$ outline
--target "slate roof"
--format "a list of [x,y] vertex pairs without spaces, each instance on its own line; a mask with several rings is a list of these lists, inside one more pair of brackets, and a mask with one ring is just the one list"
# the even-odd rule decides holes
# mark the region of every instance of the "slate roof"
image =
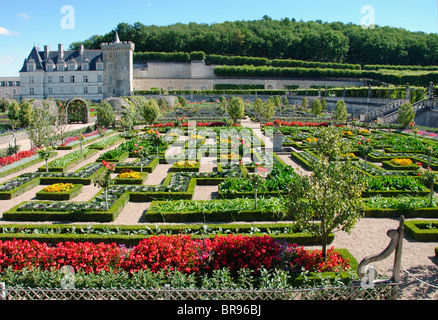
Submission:
[[[81,70],[81,66],[82,62],[88,60],[89,64],[89,71],[97,70],[97,62],[102,60],[102,50],[84,50],[81,56],[79,50],[74,51],[70,50],[64,50],[64,61],[68,63],[68,60],[75,59],[78,66],[77,70]],[[37,46],[34,46],[27,59],[24,60],[23,66],[20,72],[27,72],[27,62],[30,58],[35,61],[35,71],[39,70],[44,71],[46,64],[51,59],[55,65],[57,64],[59,59],[59,55],[58,51],[50,51],[49,53],[48,60],[44,60],[45,52],[40,50]]]

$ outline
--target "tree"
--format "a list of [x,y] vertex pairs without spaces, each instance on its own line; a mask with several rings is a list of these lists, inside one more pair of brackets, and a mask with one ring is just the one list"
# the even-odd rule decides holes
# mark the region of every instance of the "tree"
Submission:
[[401,105],[398,111],[398,121],[404,128],[408,127],[409,123],[413,122],[415,118],[415,111],[411,103],[408,102]]
[[256,119],[259,121],[261,121],[261,119],[263,111],[264,105],[263,107],[263,102],[260,98],[256,98],[254,104],[254,110],[256,114]]
[[344,123],[347,119],[348,114],[347,111],[345,102],[341,98],[336,104],[336,106],[334,114],[334,120],[336,124]]
[[19,113],[19,117],[20,127],[24,128],[28,127],[31,122],[33,118],[33,106],[32,102],[28,101],[25,101],[21,103]]
[[305,96],[302,100],[301,105],[303,108],[307,108],[309,106],[309,102],[307,98]]
[[51,138],[56,131],[55,128],[56,117],[51,115],[49,111],[48,107],[44,101],[44,106],[36,108],[32,111],[33,115],[32,119],[27,128],[29,139],[31,140],[33,147],[38,148],[49,145],[51,141]]
[[140,110],[141,114],[147,125],[150,125],[154,123],[158,118],[160,114],[160,110],[157,102],[153,99],[149,99],[146,103],[142,105]]
[[330,162],[325,157],[320,160],[315,161],[312,174],[309,176],[298,176],[290,185],[290,192],[287,196],[286,206],[288,211],[296,222],[299,227],[315,236],[321,241],[322,248],[322,252],[325,262],[327,259],[327,246],[329,242],[329,235],[334,232],[339,231],[345,231],[349,234],[361,216],[362,208],[361,202],[362,198],[361,195],[365,188],[364,181],[352,165],[350,161]]
[[318,99],[314,99],[312,102],[311,107],[312,113],[316,116],[320,115],[322,112],[322,105],[320,100]]
[[57,131],[58,132],[61,139],[61,143],[64,143],[66,130],[67,130],[67,120],[66,109],[66,105],[64,104],[60,101],[58,101],[57,104],[58,108],[57,119],[56,123]]
[[244,112],[245,112],[243,99],[240,97],[232,97],[229,102],[228,111],[228,113],[233,120],[233,123],[236,124],[238,120],[244,117]]
[[327,109],[327,102],[325,98],[322,98],[321,100],[322,112],[326,111]]
[[262,116],[265,121],[265,122],[269,122],[275,114],[275,103],[273,99],[268,99],[266,103],[263,104],[262,115]]
[[97,117],[96,124],[100,127],[106,128],[107,129],[111,126],[112,126],[115,120],[115,113],[113,108],[111,104],[105,101],[101,101],[97,107]]
[[17,101],[16,102],[15,100],[8,104],[8,117],[9,119],[13,130],[18,129],[18,128],[20,125],[20,118],[19,114],[20,110],[20,107]]
[[316,133],[316,140],[315,138],[311,145],[315,150],[316,154],[321,158],[327,158],[329,162],[333,161],[339,158],[342,154],[346,154],[352,151],[352,142],[343,140],[341,131],[334,128],[328,127],[319,129]]

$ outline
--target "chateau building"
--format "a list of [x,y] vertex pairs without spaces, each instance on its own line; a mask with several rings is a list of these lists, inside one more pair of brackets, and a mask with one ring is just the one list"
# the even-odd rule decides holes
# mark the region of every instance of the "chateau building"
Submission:
[[84,99],[97,101],[113,96],[129,95],[133,90],[133,52],[136,46],[131,42],[121,42],[116,32],[115,38],[112,43],[103,43],[100,50],[85,50],[82,44],[79,50],[64,50],[63,45],[59,44],[57,51],[50,51],[49,46],[45,46],[42,52],[37,46],[33,48],[20,71],[20,98],[46,99],[52,97],[56,99],[71,99],[79,96]]

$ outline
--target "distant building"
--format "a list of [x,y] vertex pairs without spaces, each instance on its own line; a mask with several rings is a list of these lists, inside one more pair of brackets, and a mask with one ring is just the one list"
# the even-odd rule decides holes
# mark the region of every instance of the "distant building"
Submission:
[[46,99],[51,98],[64,100],[79,97],[84,99],[97,101],[113,96],[130,95],[133,90],[132,81],[132,66],[134,46],[133,42],[121,42],[116,32],[115,40],[111,43],[102,44],[102,50],[85,50],[82,44],[79,50],[64,50],[63,45],[59,44],[57,51],[50,51],[49,46],[45,46],[42,52],[37,46],[33,48],[20,71],[20,98]]
[[0,98],[4,98],[11,99],[17,98],[20,94],[20,78],[18,77],[0,77]]

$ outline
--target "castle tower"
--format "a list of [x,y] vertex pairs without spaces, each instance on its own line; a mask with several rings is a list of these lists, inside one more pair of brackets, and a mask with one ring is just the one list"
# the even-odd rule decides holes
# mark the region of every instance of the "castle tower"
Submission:
[[135,49],[135,43],[128,41],[120,41],[117,31],[112,43],[102,43],[101,46],[104,66],[103,77],[103,94],[104,98],[113,97],[126,96],[131,94],[133,90],[133,53]]

